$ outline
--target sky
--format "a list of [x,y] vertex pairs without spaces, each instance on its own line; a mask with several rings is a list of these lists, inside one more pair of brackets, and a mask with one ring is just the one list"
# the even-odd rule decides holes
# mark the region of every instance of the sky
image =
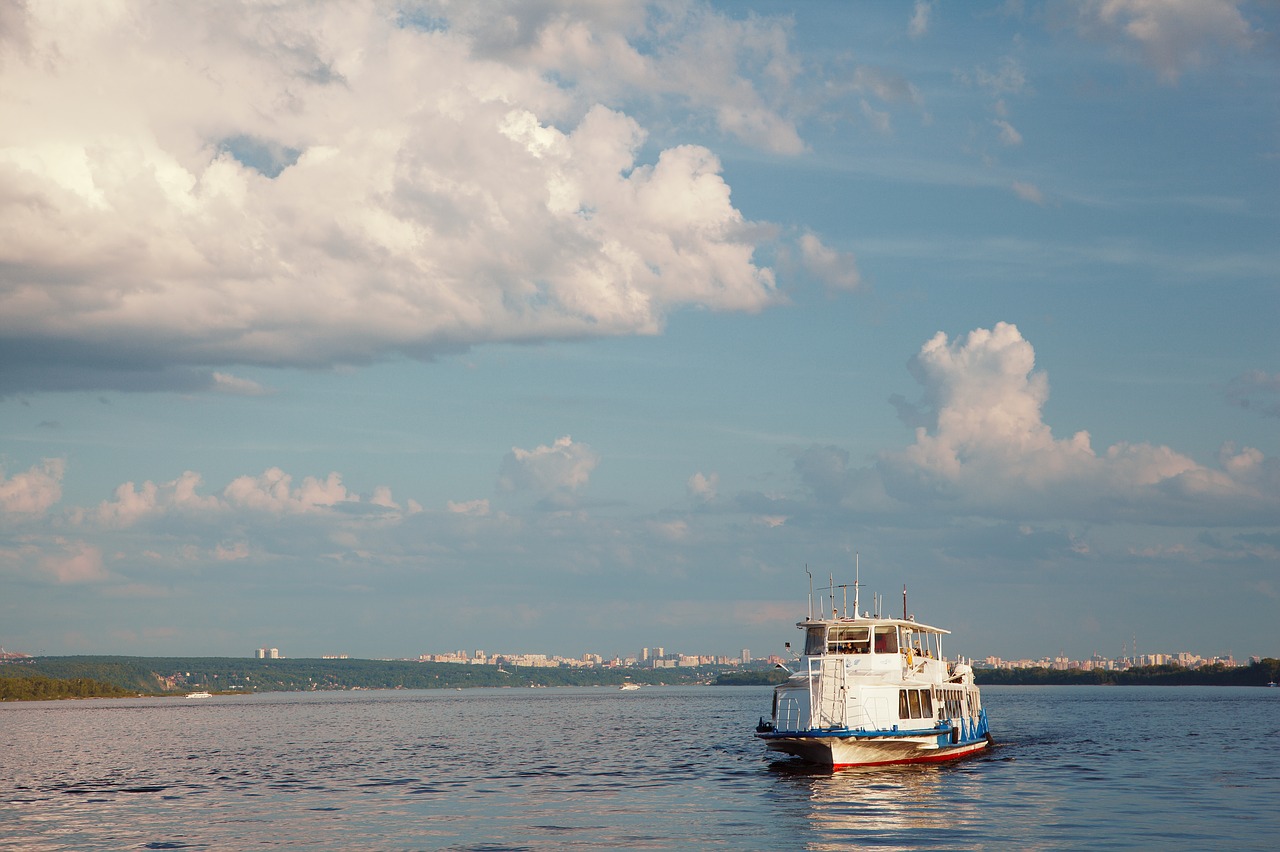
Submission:
[[0,5],[0,646],[29,654],[246,655],[265,645],[289,656],[401,657],[456,649],[557,654],[780,653],[807,613],[809,586],[862,581],[862,607],[901,612],[952,631],[948,653],[1009,658],[1149,652],[1280,656],[1280,5],[1246,0],[1083,0],[1079,2],[373,2],[41,2]]

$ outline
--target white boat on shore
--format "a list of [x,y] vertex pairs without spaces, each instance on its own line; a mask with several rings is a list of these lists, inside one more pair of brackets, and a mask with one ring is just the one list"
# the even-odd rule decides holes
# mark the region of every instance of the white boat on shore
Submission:
[[185,697],[189,699],[198,698],[208,698],[213,697],[211,693],[207,691],[198,691],[194,692],[188,693]]
[[902,618],[883,617],[879,612],[859,614],[858,585],[855,581],[853,615],[836,610],[836,590],[848,588],[831,584],[827,601],[819,601],[823,617],[813,618],[813,593],[810,591],[810,616],[796,626],[805,631],[805,652],[789,678],[774,689],[771,719],[761,719],[755,733],[769,749],[833,768],[951,761],[981,752],[991,744],[987,718],[971,666],[960,660],[946,661],[941,641],[950,631],[919,623],[906,614],[906,588]]
[[620,689],[622,691],[633,691],[638,690],[641,688],[639,684],[637,684],[628,680],[621,684]]

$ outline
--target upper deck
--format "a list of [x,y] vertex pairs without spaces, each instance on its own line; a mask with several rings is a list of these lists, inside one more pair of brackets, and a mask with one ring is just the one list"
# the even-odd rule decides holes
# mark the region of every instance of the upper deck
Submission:
[[942,659],[942,637],[951,632],[909,619],[856,617],[808,620],[796,623],[798,628],[805,630],[806,636],[804,656],[814,656],[844,654],[896,654],[911,651],[919,655],[930,655],[937,659]]

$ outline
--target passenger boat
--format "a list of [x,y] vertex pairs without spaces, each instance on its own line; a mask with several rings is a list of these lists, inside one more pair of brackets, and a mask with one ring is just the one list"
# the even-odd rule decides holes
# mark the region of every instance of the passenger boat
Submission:
[[207,691],[197,691],[189,693],[184,697],[191,699],[192,698],[207,698],[212,697],[211,693]]
[[821,616],[814,618],[812,587],[809,617],[796,625],[806,633],[804,653],[788,679],[774,689],[771,719],[761,718],[756,734],[768,748],[809,762],[835,768],[951,761],[979,753],[991,744],[988,722],[971,666],[960,659],[947,661],[941,642],[950,631],[917,622],[907,611],[904,586],[902,618],[883,617],[879,610],[859,614],[859,589],[855,581],[853,614],[836,609],[836,590],[849,588],[831,583],[827,602],[819,600]]

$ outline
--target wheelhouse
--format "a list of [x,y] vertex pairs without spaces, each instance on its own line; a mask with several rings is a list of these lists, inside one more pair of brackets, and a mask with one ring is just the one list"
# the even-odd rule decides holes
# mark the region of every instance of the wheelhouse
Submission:
[[948,631],[907,620],[890,619],[886,620],[842,619],[834,622],[802,622],[798,625],[806,630],[805,656],[884,654],[910,653],[920,658],[944,659],[942,638]]

